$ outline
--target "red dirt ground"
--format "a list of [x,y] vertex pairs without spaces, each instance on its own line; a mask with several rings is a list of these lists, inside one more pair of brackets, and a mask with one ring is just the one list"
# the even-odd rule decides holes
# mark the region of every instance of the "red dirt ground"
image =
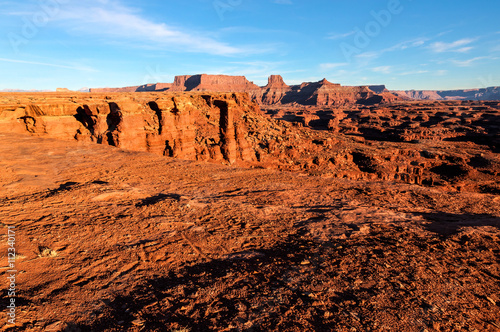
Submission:
[[[112,147],[80,142],[62,141],[19,134],[0,134],[0,213],[3,231],[0,253],[3,270],[7,271],[7,225],[16,225],[17,276],[16,281],[16,326],[3,325],[3,331],[500,331],[500,196],[496,193],[458,192],[441,188],[376,180],[355,181],[264,169],[248,169],[167,158],[142,152],[129,152]],[[1,295],[5,313],[8,300],[5,290]],[[5,271],[4,290],[8,286]]]

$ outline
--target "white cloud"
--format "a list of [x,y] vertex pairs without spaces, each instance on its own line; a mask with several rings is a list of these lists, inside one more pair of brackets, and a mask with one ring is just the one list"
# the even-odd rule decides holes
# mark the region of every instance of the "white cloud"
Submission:
[[469,51],[474,48],[466,45],[468,45],[475,41],[475,39],[466,38],[466,39],[457,40],[457,41],[451,43],[437,42],[434,43],[430,45],[430,49],[433,51],[437,53],[449,52],[453,52],[464,53]]
[[430,71],[424,70],[414,70],[416,71],[411,71],[399,73],[398,75],[403,76],[416,75],[428,73]]
[[453,32],[453,30],[449,30],[442,32],[436,35],[438,36],[435,37],[440,37]]
[[424,38],[416,38],[410,40],[404,41],[387,48],[376,51],[373,51],[361,53],[355,56],[358,60],[363,61],[370,61],[379,57],[384,54],[389,52],[402,51],[412,48],[420,47],[426,43],[430,39]]
[[81,71],[92,72],[96,72],[98,71],[90,67],[74,65],[75,66],[58,64],[32,61],[19,60],[15,59],[0,58],[0,62],[18,63],[32,65],[41,66],[45,66],[59,68],[75,70]]
[[336,68],[346,66],[349,64],[347,63],[322,63],[324,64],[320,64],[320,69],[324,71],[327,70],[335,69]]
[[379,52],[367,52],[361,53],[357,55],[356,54],[356,58],[364,60],[372,60],[378,58],[383,52],[381,51]]
[[67,28],[77,32],[102,37],[113,38],[113,41],[122,41],[134,47],[146,46],[165,49],[186,51],[228,56],[242,54],[249,51],[216,40],[201,33],[185,31],[160,22],[155,22],[142,16],[134,9],[126,7],[117,1],[107,1],[91,0],[84,3],[73,2],[61,7],[61,13],[54,18]]
[[489,59],[495,60],[498,59],[498,58],[486,56],[481,56],[483,57],[477,57],[466,60],[451,60],[451,62],[460,67],[468,67],[472,66],[475,62],[482,60]]
[[380,66],[378,67],[372,68],[373,73],[374,72],[386,74],[390,74],[391,72],[392,67],[390,66]]
[[411,48],[419,47],[425,44],[429,39],[427,38],[416,38],[414,39],[408,40],[397,44],[389,48],[382,50],[383,53],[391,51],[404,50]]
[[330,33],[327,38],[328,39],[335,40],[339,39],[343,39],[355,34],[357,32],[355,30],[345,33]]

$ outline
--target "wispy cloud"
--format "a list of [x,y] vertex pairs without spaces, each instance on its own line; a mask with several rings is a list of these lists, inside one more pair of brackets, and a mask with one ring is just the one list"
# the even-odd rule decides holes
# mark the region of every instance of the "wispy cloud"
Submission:
[[85,66],[72,66],[59,64],[30,61],[21,60],[13,59],[0,58],[0,62],[18,63],[32,65],[41,66],[45,66],[59,68],[75,70],[80,71],[93,72],[97,72],[97,70],[93,68]]
[[390,66],[380,66],[378,67],[372,68],[372,71],[378,73],[386,74],[390,74],[392,70],[392,67]]
[[380,52],[374,51],[372,52],[364,52],[357,55],[356,56],[359,60],[368,61],[378,58],[384,52],[378,51]]
[[326,70],[330,70],[335,69],[339,67],[347,66],[349,64],[347,63],[323,63],[321,64],[320,65],[320,69],[324,71]]
[[273,0],[273,3],[284,5],[291,5],[293,4],[291,0]]
[[479,61],[488,59],[493,60],[499,59],[498,58],[489,56],[480,56],[482,57],[477,57],[465,60],[451,60],[452,63],[460,67],[469,67],[473,65],[475,63]]
[[469,51],[473,49],[473,47],[466,45],[469,45],[475,41],[477,39],[466,38],[465,39],[461,39],[454,42],[449,43],[441,42],[436,42],[431,44],[430,47],[431,50],[437,53],[452,52],[460,53],[464,53]]
[[74,2],[65,6],[61,7],[61,12],[55,19],[68,28],[81,33],[103,37],[113,38],[113,41],[120,41],[125,42],[134,47],[151,46],[165,49],[204,53],[216,55],[223,55],[227,56],[243,54],[249,51],[217,40],[199,32],[186,31],[161,22],[156,22],[140,15],[138,11],[125,6],[118,1],[105,1],[91,0],[81,4]]
[[401,42],[394,45],[390,47],[376,51],[366,52],[356,55],[356,59],[363,61],[369,61],[375,59],[388,52],[403,51],[408,49],[420,47],[424,45],[430,39],[422,37],[419,37]]
[[427,70],[416,70],[414,71],[410,71],[399,73],[398,75],[402,76],[417,75],[424,74],[430,72]]
[[436,35],[436,37],[440,37],[453,32],[453,30],[448,30],[443,32],[442,32]]
[[419,47],[425,44],[425,43],[430,39],[421,37],[419,38],[415,38],[410,40],[404,41],[386,49],[382,50],[382,52],[388,52],[392,51],[405,50],[411,48]]
[[357,32],[355,30],[345,33],[330,33],[327,37],[327,39],[335,40],[342,39],[346,38],[355,34]]

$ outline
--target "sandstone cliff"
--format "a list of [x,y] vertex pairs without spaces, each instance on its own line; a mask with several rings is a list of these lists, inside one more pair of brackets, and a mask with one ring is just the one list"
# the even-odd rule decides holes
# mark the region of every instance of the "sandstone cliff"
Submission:
[[139,86],[134,86],[118,88],[93,88],[89,89],[89,92],[96,93],[103,93],[126,92],[146,92],[161,91],[165,91],[169,89],[172,85],[172,83],[157,83],[155,84],[147,84]]
[[[168,92],[143,92],[145,93],[71,94],[66,93],[30,94],[0,94],[0,135],[6,135],[10,132],[29,133],[36,136],[90,142],[114,146],[128,150],[145,151],[168,157],[258,167],[273,168],[339,178],[397,181],[422,185],[451,185],[469,190],[485,192],[500,192],[495,184],[500,173],[500,136],[499,132],[500,106],[498,102],[413,102],[381,106],[363,106],[343,108],[310,106],[282,107],[265,115],[246,93]],[[339,87],[324,80],[321,84],[329,93]],[[350,92],[373,94],[364,87]],[[286,89],[275,77],[269,86],[278,85]],[[323,98],[319,92],[316,98]]]
[[66,139],[75,139],[81,141],[91,141],[130,150],[146,151],[158,154],[185,159],[223,161],[233,163],[238,160],[251,161],[256,159],[255,152],[251,151],[245,137],[247,131],[245,123],[247,114],[258,114],[259,108],[251,102],[246,94],[179,94],[145,95],[133,95],[119,94],[66,98],[55,96],[51,98],[45,97],[27,99],[13,104],[4,103],[0,104],[0,131],[25,132],[43,136]]
[[285,84],[281,76],[277,75],[272,75],[269,79],[268,85],[262,89],[264,91],[251,91],[250,94],[255,101],[262,105],[294,105],[317,106],[328,106],[341,107],[358,104],[370,105],[401,100],[386,90],[384,86],[371,86],[378,91],[377,93],[368,86],[357,86],[351,87],[329,82],[328,80],[324,79],[318,82],[314,82],[302,83],[301,85],[289,86]]
[[384,86],[369,86],[347,87],[324,80],[317,82],[302,83],[302,85],[288,86],[280,75],[271,75],[266,86],[260,87],[249,81],[243,76],[213,75],[202,74],[200,75],[186,75],[176,76],[173,83],[161,83],[130,87],[116,88],[90,89],[95,93],[120,92],[143,92],[162,91],[179,92],[186,91],[223,92],[246,92],[251,96],[252,100],[261,105],[303,105],[326,106],[344,106],[358,104],[376,104],[396,101],[402,99],[390,93]]
[[176,76],[173,84],[169,91],[198,91],[221,92],[244,92],[255,89],[259,89],[259,87],[248,80],[243,76],[213,75],[202,74],[200,75],[192,75]]
[[454,90],[443,90],[439,91],[433,90],[418,90],[396,91],[392,91],[395,95],[412,99],[419,100],[466,100],[487,101],[500,100],[500,87],[487,87],[489,88],[476,89]]

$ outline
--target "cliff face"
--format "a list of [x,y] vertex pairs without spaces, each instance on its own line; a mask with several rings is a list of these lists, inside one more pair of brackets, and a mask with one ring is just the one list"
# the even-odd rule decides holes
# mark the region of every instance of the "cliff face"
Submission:
[[500,87],[487,87],[489,88],[477,89],[451,90],[435,91],[437,90],[418,90],[396,91],[391,91],[396,95],[402,97],[419,100],[464,100],[487,101],[500,100]]
[[[390,105],[337,108],[319,107],[277,107],[268,111],[268,116],[263,114],[258,104],[252,102],[247,93],[165,92],[86,94],[65,92],[45,94],[0,94],[0,136],[12,133],[29,133],[34,136],[90,142],[114,146],[128,150],[145,151],[165,156],[183,159],[272,168],[352,179],[377,179],[429,185],[455,183],[465,177],[474,177],[477,181],[466,185],[475,190],[499,192],[497,187],[490,184],[498,182],[500,141],[499,127],[500,107],[498,102],[463,102],[455,101],[399,103]],[[300,89],[318,91],[315,102],[330,102],[326,97],[339,87],[324,80],[319,88],[304,84]],[[364,94],[368,97],[373,94],[367,87],[349,90],[352,96]],[[275,78],[269,85],[285,87]]]
[[243,76],[213,75],[202,74],[200,75],[194,75],[176,76],[170,91],[198,91],[221,92],[244,92],[260,88],[248,80]]
[[249,114],[259,114],[258,106],[251,102],[246,94],[179,94],[146,95],[96,95],[80,98],[45,97],[27,99],[16,104],[0,104],[0,131],[25,132],[48,137],[89,141],[136,151],[146,151],[162,155],[192,160],[206,160],[234,162],[238,160],[251,161],[256,158],[255,153],[251,151],[245,137],[246,130],[245,117]]
[[90,92],[99,93],[122,92],[143,92],[166,91],[177,92],[188,91],[223,92],[246,92],[251,96],[252,100],[261,105],[269,106],[274,105],[297,105],[330,106],[340,107],[357,104],[370,105],[413,99],[414,100],[500,100],[500,87],[491,87],[482,89],[452,90],[447,91],[425,90],[390,91],[383,85],[357,86],[343,86],[329,82],[325,79],[318,82],[309,82],[298,85],[288,86],[280,75],[271,75],[266,86],[260,87],[249,81],[243,76],[213,75],[202,74],[200,75],[188,75],[176,76],[173,83],[160,83],[120,88],[106,88],[90,89]]
[[127,92],[146,92],[161,91],[165,91],[171,88],[173,84],[171,83],[157,83],[155,84],[149,84],[138,86],[134,86],[118,88],[93,88],[89,89],[89,92],[96,93],[104,93]]
[[252,100],[261,105],[303,105],[326,106],[343,106],[357,104],[374,104],[393,101],[402,99],[390,93],[384,86],[345,87],[325,80],[293,86],[288,86],[280,75],[271,75],[266,86],[260,87],[249,81],[243,76],[213,75],[202,74],[200,75],[188,75],[176,76],[173,84],[165,83],[159,83],[133,87],[117,88],[91,89],[91,92],[97,93],[120,92],[140,92],[163,91],[177,92],[190,91],[219,92],[246,92],[251,96]]
[[257,89],[251,92],[253,99],[262,104],[267,105],[273,105],[282,103],[283,98],[290,92],[293,91],[291,87],[285,84],[282,77],[279,75],[271,75],[268,80],[268,84],[264,87],[260,89]]
[[289,104],[294,105],[327,106],[341,107],[350,105],[359,104],[369,105],[398,100],[400,99],[393,95],[380,86],[374,86],[374,88],[382,91],[378,94],[367,86],[351,87],[339,85],[341,84],[332,83],[325,79],[318,82],[303,83],[296,86],[287,86],[280,75],[274,75],[269,78],[269,84],[261,90],[264,91],[254,91],[250,92],[253,100],[262,105],[285,105]]

